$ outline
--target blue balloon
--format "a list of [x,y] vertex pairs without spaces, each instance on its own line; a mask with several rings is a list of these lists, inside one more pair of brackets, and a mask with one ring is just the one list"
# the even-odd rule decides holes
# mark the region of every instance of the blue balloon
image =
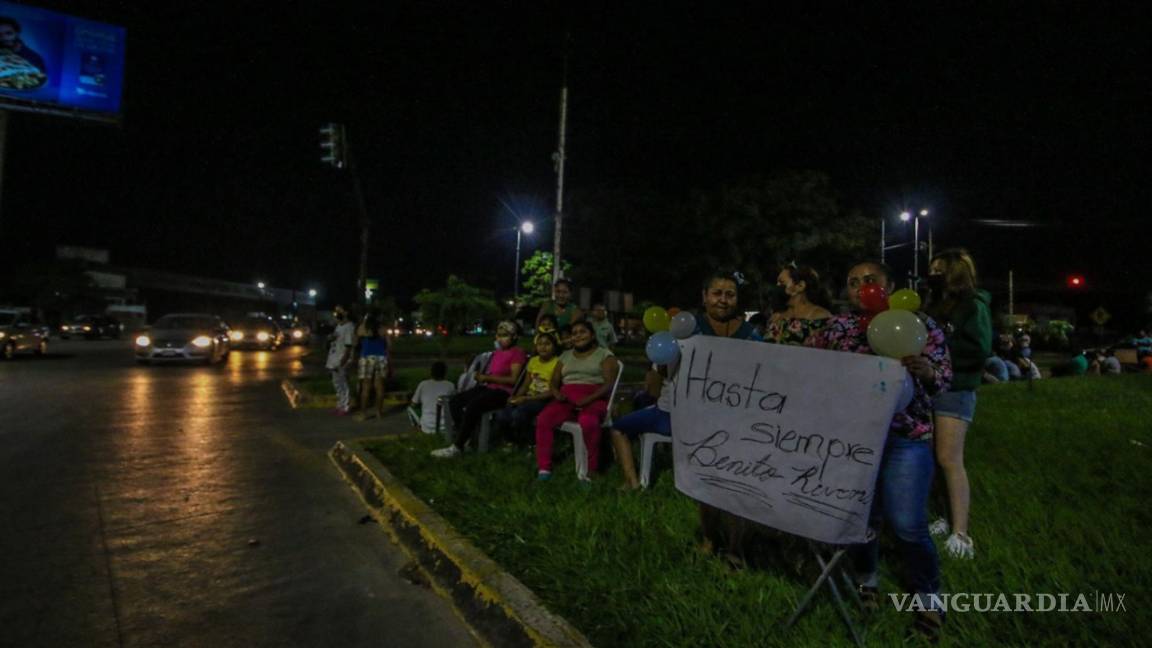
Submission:
[[647,340],[646,351],[647,356],[652,363],[659,365],[668,365],[677,361],[680,355],[680,350],[675,338],[667,331],[663,331],[654,334]]

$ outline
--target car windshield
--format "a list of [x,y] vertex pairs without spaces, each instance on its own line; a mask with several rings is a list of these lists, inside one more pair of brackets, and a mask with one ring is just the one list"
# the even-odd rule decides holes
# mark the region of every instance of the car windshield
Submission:
[[80,323],[87,323],[93,321],[95,318],[91,316],[82,315],[74,318],[73,322]]
[[241,326],[248,328],[256,328],[271,329],[274,323],[267,319],[259,318],[250,318],[243,320]]
[[164,316],[157,320],[153,326],[157,329],[210,329],[215,327],[215,322],[212,318],[192,316]]
[[16,318],[16,313],[0,313],[0,326],[10,326],[15,322]]

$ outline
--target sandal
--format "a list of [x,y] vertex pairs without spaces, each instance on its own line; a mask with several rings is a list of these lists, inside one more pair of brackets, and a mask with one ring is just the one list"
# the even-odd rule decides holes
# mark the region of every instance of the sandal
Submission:
[[935,644],[939,642],[944,622],[944,617],[941,612],[934,610],[930,610],[922,612],[917,612],[916,620],[909,629],[909,634],[914,637],[917,637],[930,643]]

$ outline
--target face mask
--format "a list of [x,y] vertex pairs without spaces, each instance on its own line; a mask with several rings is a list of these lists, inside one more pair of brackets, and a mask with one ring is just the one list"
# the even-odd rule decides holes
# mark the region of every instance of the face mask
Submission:
[[945,279],[943,274],[931,274],[924,279],[924,285],[930,290],[934,292],[942,292],[945,287]]
[[345,320],[346,318],[344,314],[340,313],[337,313],[335,317],[336,320],[341,322]]
[[786,287],[778,285],[774,285],[769,291],[767,296],[769,305],[772,311],[776,312],[786,310],[788,306],[789,297]]

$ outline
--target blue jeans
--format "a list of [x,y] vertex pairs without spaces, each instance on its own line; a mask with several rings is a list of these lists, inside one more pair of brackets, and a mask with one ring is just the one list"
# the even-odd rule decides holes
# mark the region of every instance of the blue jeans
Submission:
[[506,431],[509,440],[518,443],[523,443],[534,438],[535,422],[538,415],[550,401],[544,400],[531,400],[516,406],[507,407],[498,411],[495,423]]
[[927,501],[932,485],[935,462],[932,443],[926,440],[912,440],[902,437],[890,437],[887,442],[878,477],[870,524],[878,536],[867,543],[853,546],[850,552],[858,578],[865,582],[873,577],[878,570],[879,552],[878,535],[882,521],[890,527],[895,537],[897,549],[903,561],[908,588],[915,594],[934,594],[940,591],[940,576],[938,555],[928,529]]

